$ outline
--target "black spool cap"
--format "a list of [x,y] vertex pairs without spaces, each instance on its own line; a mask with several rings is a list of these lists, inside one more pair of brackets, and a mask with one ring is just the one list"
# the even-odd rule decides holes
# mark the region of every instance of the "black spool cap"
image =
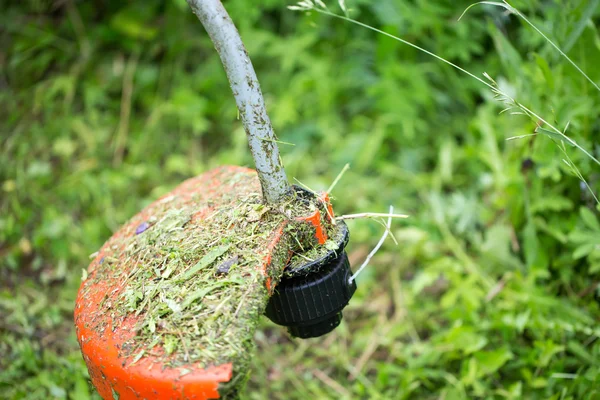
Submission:
[[342,319],[342,311],[356,290],[355,280],[350,284],[351,269],[344,248],[348,241],[349,234],[347,226],[342,222],[338,224],[339,232],[337,236],[338,250],[330,250],[323,256],[316,260],[302,265],[292,270],[284,270],[284,276],[278,285],[275,292],[268,302],[265,313],[274,323],[288,327],[288,331],[292,336],[300,338],[318,337],[330,332],[339,325]]

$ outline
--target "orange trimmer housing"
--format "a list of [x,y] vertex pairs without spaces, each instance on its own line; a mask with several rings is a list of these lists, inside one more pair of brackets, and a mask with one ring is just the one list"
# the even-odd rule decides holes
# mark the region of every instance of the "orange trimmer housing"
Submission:
[[[141,399],[219,399],[219,385],[232,379],[234,365],[230,362],[219,365],[203,366],[199,363],[170,367],[165,363],[164,350],[156,346],[144,356],[137,359],[123,348],[135,334],[135,326],[144,315],[137,316],[133,313],[120,318],[108,307],[126,287],[126,277],[135,265],[128,265],[124,260],[114,259],[110,268],[106,267],[105,258],[120,251],[124,239],[136,235],[136,227],[152,216],[156,210],[167,202],[173,206],[192,205],[197,211],[191,220],[206,218],[220,202],[240,199],[252,192],[260,193],[260,185],[255,171],[245,168],[229,166],[218,168],[186,181],[144,209],[116,232],[100,249],[87,269],[88,277],[82,283],[77,297],[74,316],[78,341],[93,384],[102,398],[126,400]],[[282,246],[290,246],[284,235],[285,223],[268,233],[264,246],[263,264],[254,266],[262,271],[266,288],[271,294],[277,283],[273,277],[282,275],[273,272],[282,271],[285,265],[274,265],[275,259],[272,255]],[[326,216],[317,209],[314,214],[299,218],[314,226],[318,243],[323,244],[327,239],[327,233],[323,226],[323,221],[332,218],[333,214],[327,195],[323,195],[322,199],[326,204]],[[251,183],[239,186],[240,180]]]

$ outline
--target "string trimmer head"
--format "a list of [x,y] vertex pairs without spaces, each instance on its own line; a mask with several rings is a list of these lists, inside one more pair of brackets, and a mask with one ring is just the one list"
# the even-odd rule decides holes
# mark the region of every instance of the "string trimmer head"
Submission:
[[288,201],[272,206],[263,203],[259,181],[254,170],[237,167],[222,167],[186,181],[135,216],[108,240],[96,254],[88,269],[77,298],[75,313],[77,337],[94,386],[104,399],[207,399],[235,393],[247,377],[254,346],[253,337],[260,317],[264,312],[277,323],[288,326],[293,336],[310,337],[327,333],[340,323],[342,308],[347,304],[355,289],[355,284],[348,284],[349,267],[343,249],[349,237],[344,223],[335,224],[328,195],[318,195],[296,188]]

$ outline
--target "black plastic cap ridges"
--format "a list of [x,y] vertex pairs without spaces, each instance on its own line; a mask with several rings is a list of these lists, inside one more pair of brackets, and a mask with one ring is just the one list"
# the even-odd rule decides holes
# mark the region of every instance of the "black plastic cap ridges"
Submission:
[[295,337],[302,338],[318,337],[330,332],[340,324],[342,317],[342,310],[348,303],[356,289],[356,282],[348,282],[351,275],[349,262],[344,247],[348,240],[348,228],[341,222],[337,228],[344,230],[338,242],[339,248],[334,251],[329,251],[322,257],[310,263],[311,267],[298,269],[309,272],[284,277],[280,282],[268,303],[265,313],[267,317],[277,324],[287,326],[290,334]]

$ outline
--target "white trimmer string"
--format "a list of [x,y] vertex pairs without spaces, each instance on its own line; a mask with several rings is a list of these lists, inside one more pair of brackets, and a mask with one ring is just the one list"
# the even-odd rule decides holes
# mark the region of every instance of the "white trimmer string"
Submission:
[[348,283],[352,283],[359,274],[363,271],[370,261],[380,248],[390,232],[391,224],[392,219],[394,215],[393,212],[393,206],[390,205],[387,223],[385,231],[381,238],[375,247],[368,255],[363,263],[355,273],[349,278]]
[[405,214],[383,213],[377,213],[365,212],[367,213],[351,214],[343,215],[335,217],[336,222],[337,221],[353,219],[375,218],[386,217],[397,218],[404,219],[410,217]]

